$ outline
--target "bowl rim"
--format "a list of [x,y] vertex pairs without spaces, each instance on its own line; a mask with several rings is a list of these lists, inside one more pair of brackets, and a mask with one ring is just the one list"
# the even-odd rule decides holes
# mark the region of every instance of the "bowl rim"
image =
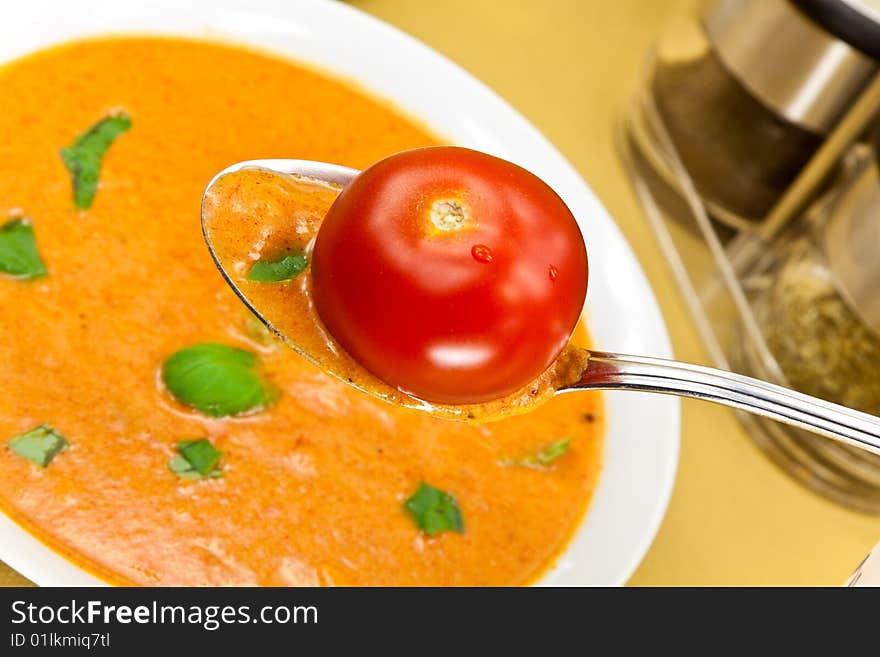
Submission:
[[[591,250],[590,305],[613,310],[584,313],[594,341],[604,349],[670,358],[673,352],[659,305],[640,265],[613,219],[572,165],[533,125],[491,89],[455,63],[413,37],[357,9],[334,0],[134,0],[124,3],[106,2],[31,0],[0,5],[0,23],[17,26],[10,38],[0,42],[0,64],[55,44],[87,37],[122,35],[166,36],[202,39],[255,49],[303,64],[388,102],[453,143],[483,150],[526,167],[550,183],[573,211],[588,243],[603,245],[598,260]],[[622,585],[631,576],[654,540],[669,503],[677,469],[680,440],[680,402],[676,398],[628,392],[603,393],[606,417],[604,459],[599,481],[585,515],[561,556],[536,583],[542,585]],[[100,585],[104,583],[41,542],[0,511],[0,560],[39,585]],[[440,92],[451,87],[460,102],[452,107]],[[626,310],[630,322],[618,324],[613,313]],[[613,282],[608,262],[614,264]]]

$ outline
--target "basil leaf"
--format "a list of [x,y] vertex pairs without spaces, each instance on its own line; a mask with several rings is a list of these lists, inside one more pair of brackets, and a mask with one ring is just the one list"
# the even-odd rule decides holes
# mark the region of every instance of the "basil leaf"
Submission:
[[163,382],[174,397],[184,404],[212,417],[226,417],[269,406],[277,399],[278,391],[261,377],[257,370],[259,363],[256,355],[248,351],[214,343],[203,343],[184,348],[172,355],[163,365],[162,374]]
[[448,493],[422,481],[415,493],[405,502],[404,506],[421,530],[427,535],[432,536],[444,531],[464,532],[464,526],[463,517],[454,497]]
[[45,275],[47,270],[38,252],[33,227],[29,222],[19,218],[14,218],[0,226],[0,272],[25,279],[37,278]]
[[169,461],[169,469],[181,478],[188,479],[214,478],[222,476],[222,472],[216,467],[222,455],[207,439],[197,439],[199,440],[183,441],[177,445],[178,455]]
[[550,443],[544,446],[534,455],[518,460],[508,460],[510,464],[532,467],[546,467],[568,452],[571,438],[566,438]]
[[187,460],[200,474],[205,475],[213,471],[221,456],[221,452],[214,447],[207,438],[198,440],[181,442],[177,448],[181,456]]
[[68,441],[51,426],[44,424],[28,432],[13,438],[8,443],[9,449],[24,458],[42,467],[47,467],[54,457],[69,445]]
[[223,476],[221,470],[215,469],[206,475],[202,475],[189,464],[183,457],[178,455],[169,462],[169,469],[181,479],[194,480],[210,478],[219,478]]
[[168,465],[170,470],[182,478],[201,478],[201,476],[185,458],[178,454],[171,459]]
[[78,136],[72,145],[61,149],[60,154],[72,178],[75,204],[79,209],[87,209],[91,207],[96,193],[102,160],[109,147],[118,136],[128,130],[132,124],[130,117],[124,113],[118,113],[101,119],[85,132]]
[[275,283],[288,281],[297,276],[307,267],[308,261],[304,254],[289,254],[277,260],[262,260],[255,263],[251,268],[247,277],[250,281],[266,283]]

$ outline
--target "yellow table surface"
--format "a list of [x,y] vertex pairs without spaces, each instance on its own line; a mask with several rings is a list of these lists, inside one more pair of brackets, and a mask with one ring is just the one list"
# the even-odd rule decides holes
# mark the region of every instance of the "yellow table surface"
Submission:
[[[678,358],[694,362],[709,362],[662,254],[632,194],[613,147],[612,126],[632,88],[642,57],[660,26],[672,13],[693,7],[693,0],[400,0],[356,0],[351,3],[407,31],[463,66],[496,90],[546,134],[575,165],[610,210],[633,247],[658,296]],[[772,465],[752,443],[730,412],[714,405],[684,401],[681,461],[672,502],[656,541],[630,583],[636,585],[839,585],[880,538],[880,519],[845,510],[813,494]],[[0,584],[27,584],[25,580],[0,563]]]

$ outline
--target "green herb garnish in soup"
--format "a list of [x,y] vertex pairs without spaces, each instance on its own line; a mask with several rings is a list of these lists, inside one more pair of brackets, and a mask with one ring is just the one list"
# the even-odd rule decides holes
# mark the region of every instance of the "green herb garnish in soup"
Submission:
[[258,370],[259,358],[249,351],[215,343],[203,343],[181,349],[165,361],[162,370],[163,382],[172,395],[180,402],[212,417],[223,417],[232,416],[269,406],[277,399],[278,390],[264,379]]
[[78,136],[72,145],[61,149],[61,156],[72,178],[75,204],[79,209],[89,209],[93,202],[97,189],[101,166],[105,153],[116,138],[130,128],[132,124],[130,117],[124,111],[103,118],[85,132]]
[[267,283],[275,283],[288,281],[299,275],[307,266],[308,262],[306,256],[302,254],[290,254],[275,260],[260,260],[251,267],[247,277],[249,281]]
[[13,218],[0,226],[0,272],[24,279],[31,279],[43,276],[47,273],[47,269],[38,252],[33,227],[30,222],[22,218]]
[[221,457],[222,453],[214,447],[208,439],[199,439],[180,442],[177,446],[178,455],[171,459],[169,463],[169,469],[181,478],[189,479],[214,478],[222,476],[221,470],[216,467]]
[[520,459],[506,461],[508,464],[525,466],[530,467],[546,467],[568,452],[570,444],[570,438],[566,438],[552,442],[540,448],[536,454]]
[[18,455],[42,467],[47,467],[56,456],[68,446],[68,441],[51,426],[44,424],[28,432],[13,438],[8,443],[9,449]]
[[404,507],[408,512],[422,531],[429,536],[433,536],[444,531],[464,533],[464,524],[463,517],[456,500],[452,495],[422,481],[415,493],[405,502]]

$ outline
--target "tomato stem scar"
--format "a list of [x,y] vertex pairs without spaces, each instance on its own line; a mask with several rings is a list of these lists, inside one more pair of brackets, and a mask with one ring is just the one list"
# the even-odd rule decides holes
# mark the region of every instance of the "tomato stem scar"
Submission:
[[433,225],[440,231],[456,231],[462,229],[469,220],[469,214],[466,206],[455,200],[439,199],[433,202],[430,209],[430,219]]

